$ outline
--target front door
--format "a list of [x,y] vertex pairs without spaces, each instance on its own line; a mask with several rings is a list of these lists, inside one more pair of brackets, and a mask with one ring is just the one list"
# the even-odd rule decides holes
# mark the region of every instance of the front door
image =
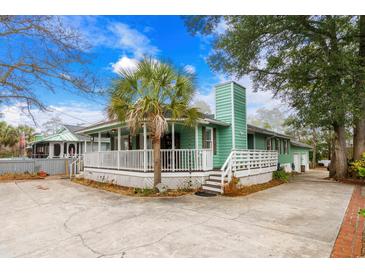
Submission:
[[[161,149],[172,149],[172,134],[165,134],[161,139]],[[175,132],[175,149],[179,149],[180,147],[180,134]]]

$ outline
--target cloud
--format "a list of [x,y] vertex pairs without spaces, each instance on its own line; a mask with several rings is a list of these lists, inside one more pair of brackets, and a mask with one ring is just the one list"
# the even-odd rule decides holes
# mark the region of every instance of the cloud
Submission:
[[113,72],[118,73],[121,69],[134,71],[137,68],[138,60],[133,58],[129,58],[126,56],[122,56],[116,63],[112,63],[111,65],[113,70]]
[[[43,112],[38,110],[31,111],[35,119],[37,124],[37,128],[39,131],[42,130],[42,124],[48,121],[53,117],[58,117],[66,124],[81,124],[85,125],[97,122],[106,118],[105,115],[104,110],[101,108],[91,104],[72,102],[73,103],[66,104],[50,105],[49,107],[52,111]],[[12,105],[4,106],[0,109],[0,111],[3,115],[1,119],[10,124],[14,126],[17,126],[21,124],[25,124],[30,126],[35,127],[34,123],[29,114],[23,111],[25,105],[21,103],[17,103]]]
[[225,20],[223,18],[217,25],[214,31],[214,33],[220,35],[225,33],[228,28],[228,26]]
[[192,65],[186,65],[184,68],[185,71],[192,74],[195,74],[196,70],[196,68]]
[[152,45],[150,39],[145,35],[137,30],[132,28],[129,25],[119,22],[109,23],[108,30],[115,36],[116,42],[112,47],[120,49],[130,54],[132,54],[133,58],[139,59],[146,55],[155,55],[160,51],[156,46]]
[[193,99],[193,103],[197,102],[202,101],[208,104],[213,114],[214,112],[215,114],[215,93],[213,87],[211,90],[207,92],[197,91]]
[[200,100],[204,101],[209,104],[214,114],[215,111],[215,98],[214,85],[232,80],[234,80],[246,88],[246,104],[247,116],[250,117],[254,116],[256,114],[256,110],[260,108],[272,109],[278,107],[284,112],[290,111],[289,106],[284,102],[277,98],[273,98],[271,91],[261,92],[253,92],[252,83],[249,77],[244,77],[240,79],[236,79],[230,78],[223,74],[216,74],[213,79],[207,79],[208,82],[199,89],[196,94],[193,100],[195,102]]
[[[124,56],[129,56],[133,59],[140,59],[145,55],[152,56],[156,55],[161,51],[153,44],[147,34],[153,32],[153,28],[146,26],[140,31],[127,24],[117,21],[104,18],[106,17],[94,16],[63,16],[60,17],[65,25],[71,29],[76,29],[93,48],[101,47],[119,50],[123,59]],[[119,59],[115,64],[118,63]]]
[[246,88],[246,96],[247,112],[247,116],[254,116],[257,109],[261,108],[272,109],[277,107],[284,111],[289,111],[289,106],[279,98],[274,98],[271,91],[266,91],[254,92],[252,87],[253,85],[251,80],[246,76],[236,81]]

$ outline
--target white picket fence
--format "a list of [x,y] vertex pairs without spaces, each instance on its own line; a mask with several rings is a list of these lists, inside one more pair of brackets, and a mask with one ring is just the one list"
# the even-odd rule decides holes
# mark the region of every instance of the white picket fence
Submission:
[[[153,150],[149,149],[147,150],[135,150],[113,151],[94,152],[86,153],[84,159],[84,166],[87,167],[102,168],[123,170],[144,171],[153,171],[154,166],[153,155]],[[213,167],[213,153],[211,149],[161,149],[161,170],[165,172],[184,171],[200,171],[211,170]]]

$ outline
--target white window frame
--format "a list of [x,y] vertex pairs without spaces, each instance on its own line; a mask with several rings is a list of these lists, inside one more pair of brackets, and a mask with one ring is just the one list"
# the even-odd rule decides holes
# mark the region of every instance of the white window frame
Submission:
[[205,127],[205,137],[207,137],[207,133],[208,129],[210,132],[210,140],[207,139],[203,140],[206,145],[207,143],[208,141],[210,145],[209,146],[207,149],[212,149],[213,151],[213,141],[214,143],[213,136],[213,128],[211,127]]

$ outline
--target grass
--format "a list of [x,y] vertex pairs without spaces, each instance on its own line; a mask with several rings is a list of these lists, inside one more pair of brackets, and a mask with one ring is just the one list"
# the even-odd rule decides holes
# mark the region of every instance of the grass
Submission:
[[244,196],[270,188],[286,183],[285,181],[276,179],[274,179],[266,183],[250,185],[248,186],[240,186],[236,184],[233,187],[231,183],[226,185],[225,187],[224,196],[235,197],[240,196]]
[[30,173],[26,172],[24,173],[5,173],[0,175],[0,182],[7,182],[13,180],[24,180],[39,179],[43,179],[45,178],[40,176],[36,173]]
[[168,190],[164,192],[159,192],[153,189],[145,188],[138,188],[122,186],[111,183],[104,183],[86,179],[80,178],[73,178],[72,182],[83,185],[119,194],[124,195],[130,196],[145,197],[176,197],[192,193],[196,190],[192,189],[186,189]]

